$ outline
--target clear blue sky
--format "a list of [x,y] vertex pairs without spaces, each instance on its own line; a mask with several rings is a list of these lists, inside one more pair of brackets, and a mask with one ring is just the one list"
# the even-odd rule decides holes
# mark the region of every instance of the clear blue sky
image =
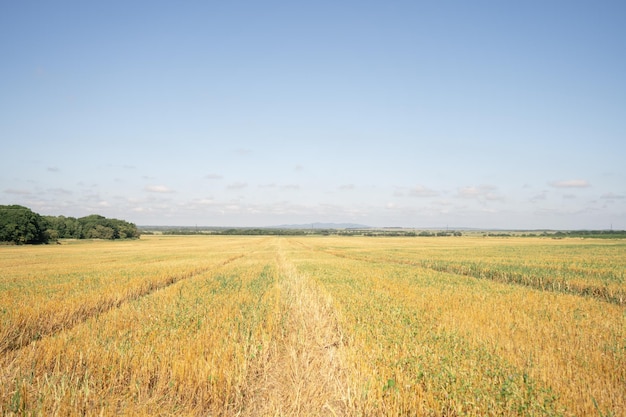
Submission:
[[145,225],[204,225],[263,226],[288,223],[349,222],[378,226],[580,229],[603,228],[626,229],[626,1],[316,1],[307,2],[28,1],[4,1],[0,7],[0,204],[23,204],[42,214],[80,216],[96,213]]

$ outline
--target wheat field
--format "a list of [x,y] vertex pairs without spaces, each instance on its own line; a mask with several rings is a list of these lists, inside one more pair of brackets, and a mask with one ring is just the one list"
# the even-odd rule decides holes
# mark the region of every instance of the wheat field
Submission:
[[0,246],[0,414],[9,415],[365,416],[626,416],[626,242],[616,240],[472,237],[297,237],[175,236],[153,235],[133,241],[64,241],[62,245],[36,246]]

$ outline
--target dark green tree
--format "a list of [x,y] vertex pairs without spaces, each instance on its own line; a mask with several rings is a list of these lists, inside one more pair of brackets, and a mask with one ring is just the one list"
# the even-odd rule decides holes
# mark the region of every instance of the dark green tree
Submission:
[[99,215],[95,214],[77,219],[81,229],[81,238],[113,239],[128,238],[139,238],[140,234],[137,228],[134,224],[122,220],[114,219],[109,219]]
[[18,205],[12,205],[4,206],[0,206],[0,241],[11,242],[17,244],[36,244],[47,243],[50,235],[46,233],[47,227],[46,221],[38,214],[26,207]]
[[82,227],[76,218],[61,216],[43,216],[47,223],[50,236],[52,240],[59,239],[81,239]]
[[93,228],[89,229],[87,238],[98,239],[109,239],[111,240],[115,238],[116,233],[114,229],[110,227],[104,226],[100,224],[96,224]]

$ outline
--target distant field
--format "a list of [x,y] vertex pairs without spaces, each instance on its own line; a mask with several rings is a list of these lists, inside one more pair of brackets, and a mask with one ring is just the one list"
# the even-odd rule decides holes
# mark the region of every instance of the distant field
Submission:
[[175,236],[153,235],[133,241],[64,241],[62,245],[32,246],[0,246],[0,415],[213,415],[236,416],[280,415],[309,416],[363,415],[626,416],[626,240],[472,237],[297,237]]

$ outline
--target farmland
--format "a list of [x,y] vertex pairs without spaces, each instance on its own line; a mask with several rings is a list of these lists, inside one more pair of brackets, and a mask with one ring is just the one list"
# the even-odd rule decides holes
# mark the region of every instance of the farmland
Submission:
[[329,415],[451,415],[536,416],[626,415],[626,243],[622,240],[472,237],[411,238],[403,237],[168,236],[156,235],[133,241],[64,241],[62,245],[0,247],[0,414],[7,415]]

